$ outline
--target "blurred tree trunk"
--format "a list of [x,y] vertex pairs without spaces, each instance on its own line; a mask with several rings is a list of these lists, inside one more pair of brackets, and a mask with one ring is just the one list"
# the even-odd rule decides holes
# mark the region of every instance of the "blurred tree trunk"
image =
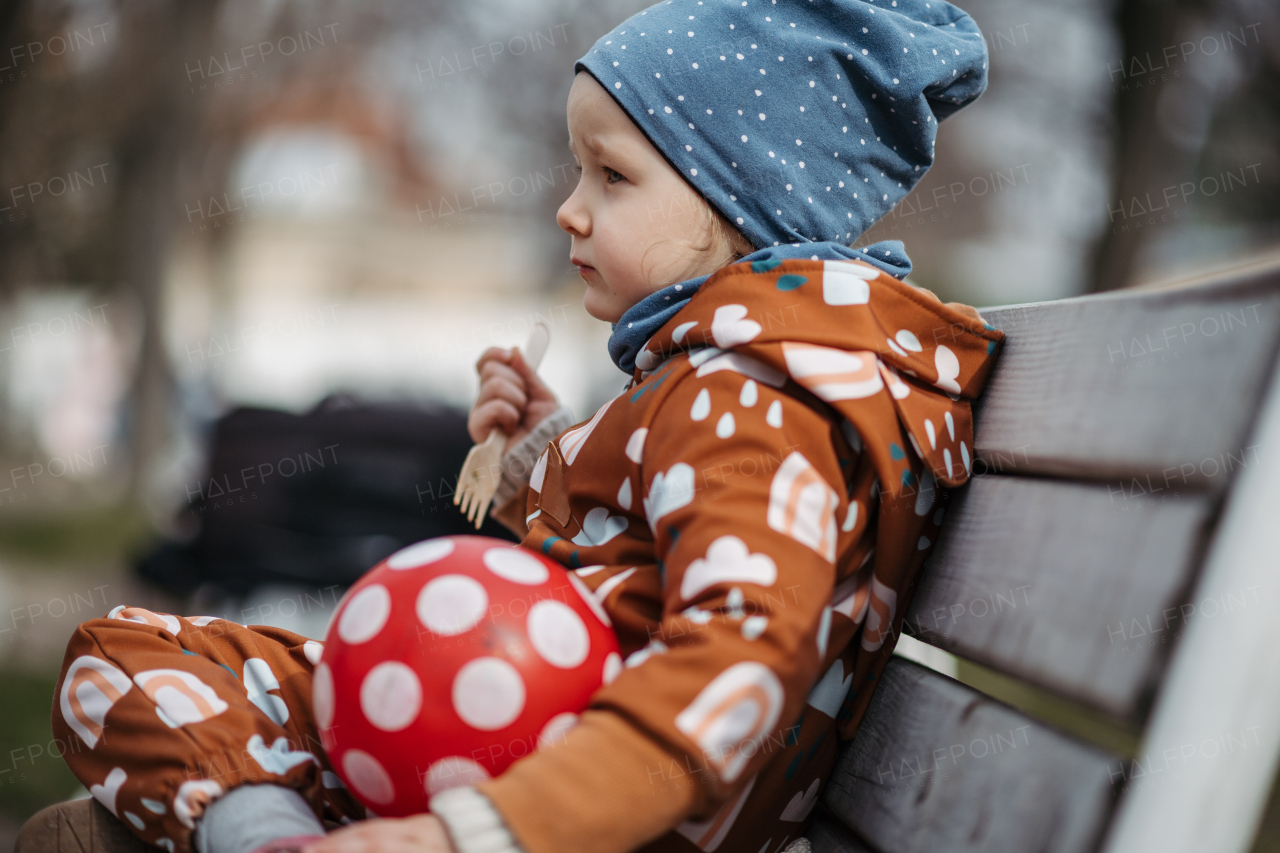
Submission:
[[1115,89],[1112,112],[1116,122],[1112,137],[1112,169],[1111,190],[1107,199],[1109,214],[1107,227],[1096,247],[1087,287],[1090,292],[1113,290],[1129,284],[1146,231],[1132,228],[1123,213],[1117,220],[1116,205],[1128,207],[1132,198],[1141,199],[1173,171],[1179,155],[1172,142],[1160,131],[1157,121],[1157,105],[1163,86],[1147,85],[1149,67],[1163,65],[1160,52],[1167,44],[1176,43],[1186,4],[1174,0],[1121,0],[1117,3],[1115,19],[1122,46],[1121,72],[1118,77],[1109,69]]
[[[163,339],[162,294],[165,265],[176,225],[178,164],[182,153],[198,143],[203,121],[201,100],[189,91],[183,67],[208,55],[220,0],[187,0],[144,4],[122,4],[98,31],[104,40],[91,48],[105,55],[87,68],[76,66],[67,53],[30,58],[16,69],[22,76],[0,92],[0,149],[6,153],[0,171],[5,186],[19,186],[90,166],[100,168],[105,184],[92,190],[101,204],[88,211],[76,208],[72,192],[57,198],[26,199],[0,233],[0,294],[53,282],[80,282],[137,305],[141,313],[141,344],[126,403],[126,472],[130,492],[137,497],[155,460],[168,449],[174,381]],[[18,2],[2,4],[0,29],[8,45],[43,41],[68,29],[69,9]],[[87,151],[103,161],[100,167],[85,162]]]
[[1275,15],[1273,8],[1254,8],[1228,0],[1118,0],[1115,18],[1123,53],[1121,77],[1113,78],[1115,127],[1112,138],[1112,176],[1107,228],[1097,245],[1088,289],[1094,292],[1111,290],[1133,284],[1142,250],[1153,229],[1139,226],[1147,216],[1168,206],[1161,190],[1192,175],[1204,154],[1207,131],[1214,115],[1233,93],[1232,72],[1222,67],[1242,61],[1237,53],[1207,61],[1204,53],[1183,53],[1184,44],[1203,44],[1202,37],[1218,38],[1223,31]]
[[153,54],[155,78],[151,97],[120,146],[122,198],[120,208],[124,218],[123,286],[134,295],[141,312],[142,326],[139,356],[130,389],[129,487],[138,498],[152,468],[168,449],[174,402],[175,380],[164,341],[163,292],[165,265],[175,230],[175,210],[182,209],[176,186],[181,155],[193,147],[202,122],[197,100],[187,89],[182,69],[193,58],[200,59],[209,52],[208,41],[214,26],[219,0],[188,0],[159,6],[151,24],[160,37],[146,39]]

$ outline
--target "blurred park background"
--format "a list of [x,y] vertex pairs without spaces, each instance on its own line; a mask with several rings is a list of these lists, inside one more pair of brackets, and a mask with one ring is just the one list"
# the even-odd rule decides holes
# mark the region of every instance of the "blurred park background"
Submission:
[[[399,0],[10,1],[0,7],[0,680],[0,850],[35,809],[81,792],[51,743],[49,709],[62,651],[76,624],[124,603],[278,625],[319,637],[353,565],[366,567],[413,536],[455,531],[450,483],[467,443],[460,423],[477,388],[472,364],[486,346],[519,344],[539,317],[553,330],[543,376],[583,418],[624,384],[604,350],[609,327],[588,317],[555,211],[573,187],[564,111],[574,58],[647,0],[415,2]],[[858,241],[901,238],[916,265],[911,280],[948,299],[989,307],[1176,280],[1280,254],[1280,7],[1272,0],[969,0],[990,47],[990,90],[940,127],[937,164],[907,199]],[[935,656],[934,664],[1042,718],[1129,752],[1136,735],[1092,725],[1037,697],[1004,692],[993,675]],[[267,539],[235,538],[263,519],[245,498],[277,508]],[[1257,850],[1280,850],[1275,807],[1259,832]],[[263,475],[256,483],[226,480],[247,466]],[[334,558],[312,574],[307,561],[318,549]]]

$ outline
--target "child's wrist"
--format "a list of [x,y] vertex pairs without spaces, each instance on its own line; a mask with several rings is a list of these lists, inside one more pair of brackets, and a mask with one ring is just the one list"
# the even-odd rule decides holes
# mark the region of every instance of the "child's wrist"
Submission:
[[429,800],[429,809],[443,824],[454,848],[459,853],[525,853],[487,797],[474,788],[466,786],[446,790],[435,795]]
[[501,460],[502,476],[493,498],[493,507],[500,507],[513,497],[528,481],[535,465],[548,443],[565,430],[572,426],[575,421],[572,409],[562,406],[542,420],[524,437],[507,449]]

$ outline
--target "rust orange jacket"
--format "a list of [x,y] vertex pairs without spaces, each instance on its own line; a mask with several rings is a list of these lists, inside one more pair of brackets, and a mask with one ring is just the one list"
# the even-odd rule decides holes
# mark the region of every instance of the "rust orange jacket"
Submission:
[[[764,840],[798,835],[795,804],[807,811],[830,766],[789,767],[797,720],[825,717],[845,737],[851,736],[892,646],[907,594],[942,522],[939,487],[963,484],[973,461],[970,401],[982,390],[1003,337],[966,306],[951,304],[856,261],[774,260],[731,265],[716,273],[641,350],[631,386],[549,445],[532,472],[528,490],[498,512],[525,542],[569,567],[591,587],[613,620],[627,661],[622,675],[594,695],[588,712],[562,747],[523,759],[498,778],[479,785],[530,850],[629,850],[666,824],[675,827],[654,849],[757,850]],[[823,726],[800,727],[800,740],[821,738]]]

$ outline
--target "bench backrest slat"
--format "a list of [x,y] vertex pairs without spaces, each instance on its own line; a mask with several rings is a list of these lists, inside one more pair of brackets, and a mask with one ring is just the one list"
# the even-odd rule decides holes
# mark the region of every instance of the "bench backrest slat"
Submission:
[[1205,460],[1242,452],[1280,339],[1280,273],[1258,273],[1246,280],[1185,289],[1121,294],[983,311],[984,318],[1008,335],[987,387],[975,405],[977,470],[1050,474],[1078,479],[1110,479],[1166,472],[1191,484],[1214,486],[1225,482]]
[[944,533],[923,572],[904,625],[906,632],[975,662],[1031,682],[1125,720],[1140,721],[1171,644],[1185,622],[1179,608],[1198,562],[1199,548],[1217,501],[1201,493],[1163,494],[1152,502],[1125,497],[1105,485],[1001,476],[977,477],[949,500]]
[[895,658],[886,668],[857,733],[842,752],[822,797],[825,806],[883,853],[1022,853],[1033,850],[1048,853],[1087,853],[1096,847],[1115,799],[1111,778],[1120,771],[1114,755],[1080,744],[963,685],[906,660]]

